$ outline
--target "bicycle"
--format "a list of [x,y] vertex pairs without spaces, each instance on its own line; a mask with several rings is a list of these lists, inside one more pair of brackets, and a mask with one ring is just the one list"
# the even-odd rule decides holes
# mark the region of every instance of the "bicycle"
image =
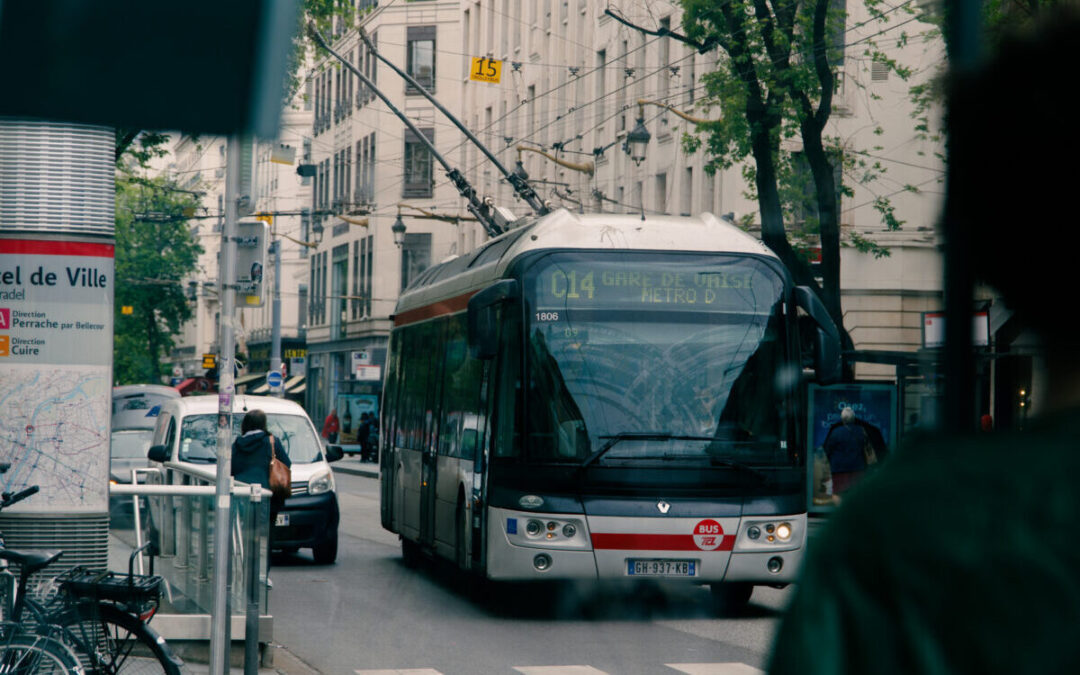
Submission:
[[[50,566],[63,554],[59,551],[17,551],[5,548],[0,534],[0,561],[19,566],[18,579],[14,589],[10,580],[6,583],[5,622],[15,647],[33,638],[40,639],[55,653],[56,642],[78,655],[79,671],[91,675],[111,675],[134,673],[159,673],[163,675],[180,675],[182,662],[174,656],[166,643],[147,623],[157,610],[162,578],[153,574],[151,557],[151,575],[135,575],[133,569],[135,560],[145,546],[131,553],[127,575],[106,571],[102,572],[76,567],[53,579],[58,590],[51,599],[43,602],[31,597],[27,590],[31,575]],[[0,511],[36,493],[38,488],[34,486],[15,494],[5,493],[0,497]],[[35,670],[6,670],[0,655],[0,674],[11,672],[21,675],[40,672]],[[0,465],[0,474],[7,467]]]

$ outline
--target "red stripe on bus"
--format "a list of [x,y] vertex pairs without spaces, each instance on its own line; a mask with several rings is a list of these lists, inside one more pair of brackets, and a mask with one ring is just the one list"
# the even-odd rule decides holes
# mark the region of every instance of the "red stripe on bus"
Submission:
[[474,290],[462,295],[439,301],[430,305],[406,311],[394,316],[394,326],[400,326],[424,320],[459,312],[467,309],[469,299],[478,291]]
[[0,239],[0,253],[13,254],[42,255],[57,255],[103,257],[114,258],[114,244],[61,241]]
[[[667,551],[703,551],[696,543],[693,535],[685,534],[647,534],[625,533],[593,533],[591,536],[594,549],[607,550],[644,550]],[[710,550],[729,551],[733,549],[735,537],[727,534],[723,539],[719,548]]]

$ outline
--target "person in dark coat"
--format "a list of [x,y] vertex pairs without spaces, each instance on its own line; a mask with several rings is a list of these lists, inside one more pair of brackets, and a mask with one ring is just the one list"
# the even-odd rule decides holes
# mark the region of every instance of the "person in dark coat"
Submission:
[[[269,490],[269,471],[271,456],[271,435],[267,432],[267,416],[262,410],[254,409],[246,413],[241,426],[241,435],[234,442],[232,448],[231,475],[238,481],[251,484],[258,484]],[[271,497],[269,518],[271,539],[277,514],[283,505],[284,498]],[[288,454],[278,441],[273,439],[273,452],[275,457],[287,466],[291,467],[291,461]]]
[[857,481],[867,469],[865,450],[869,437],[864,428],[856,422],[856,417],[852,408],[846,406],[841,413],[841,423],[832,427],[824,442],[823,447],[831,468],[833,483],[833,494],[840,495]]

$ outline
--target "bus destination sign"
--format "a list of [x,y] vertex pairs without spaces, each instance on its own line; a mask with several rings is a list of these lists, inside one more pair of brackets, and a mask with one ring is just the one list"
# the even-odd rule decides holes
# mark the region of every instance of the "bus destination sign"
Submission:
[[737,264],[678,266],[650,263],[629,265],[613,263],[559,263],[545,268],[536,278],[535,293],[541,307],[555,307],[625,309],[643,307],[677,306],[681,309],[712,311],[750,311],[768,312],[778,296],[781,283],[780,278],[765,266],[752,261],[741,261]]

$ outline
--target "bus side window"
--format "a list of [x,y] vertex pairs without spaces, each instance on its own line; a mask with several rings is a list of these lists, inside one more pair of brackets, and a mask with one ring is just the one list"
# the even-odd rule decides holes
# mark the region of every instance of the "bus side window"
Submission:
[[522,396],[521,367],[521,352],[522,348],[520,308],[513,305],[499,306],[497,323],[500,327],[500,350],[498,370],[494,379],[495,385],[493,394],[494,404],[495,427],[493,453],[494,457],[517,457],[521,455],[521,424],[522,420],[521,401]]

